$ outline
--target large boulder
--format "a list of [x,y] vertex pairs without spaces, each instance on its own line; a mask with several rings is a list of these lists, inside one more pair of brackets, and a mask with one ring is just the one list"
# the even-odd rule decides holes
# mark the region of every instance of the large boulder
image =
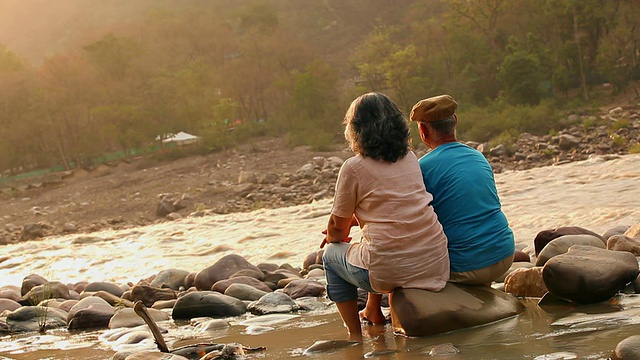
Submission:
[[14,285],[8,285],[0,287],[0,298],[3,299],[9,299],[18,302],[22,296],[21,292],[21,288]]
[[234,254],[224,256],[213,265],[202,270],[196,274],[194,284],[198,290],[210,290],[217,281],[228,279],[232,275],[238,271],[244,269],[252,269],[257,271],[261,271],[258,268],[250,263],[244,257]]
[[176,291],[168,288],[159,288],[141,284],[143,285],[136,285],[131,289],[130,293],[132,302],[138,301],[142,301],[143,304],[148,307],[152,307],[156,301],[165,300],[169,300],[176,299],[177,297]]
[[640,359],[640,335],[633,335],[626,338],[617,344],[612,355],[611,360],[635,360]]
[[575,226],[570,226],[566,227],[561,227],[553,229],[540,231],[534,239],[534,247],[536,256],[539,255],[543,248],[552,240],[561,236],[570,235],[581,235],[583,234],[596,236],[596,237],[600,238],[604,245],[607,240],[600,235],[594,232],[584,228]]
[[[122,308],[117,310],[110,320],[108,326],[109,329],[122,328],[124,327],[129,328],[135,327],[146,324],[144,320],[139,316],[135,312],[132,308]],[[165,321],[171,319],[167,313],[160,310],[151,308],[146,310],[155,322]]]
[[120,298],[124,292],[124,291],[120,286],[114,283],[108,282],[94,282],[85,284],[84,291],[88,292],[92,292],[105,291],[114,295]]
[[67,325],[67,313],[59,309],[40,306],[23,306],[7,314],[6,321],[10,333],[18,333],[38,331],[42,328],[49,329],[61,328]]
[[111,318],[115,312],[115,308],[103,299],[95,296],[92,296],[79,300],[71,309],[67,318],[67,327],[69,331],[90,329],[107,328]]
[[606,249],[606,246],[599,237],[588,234],[581,234],[577,235],[564,235],[556,238],[551,241],[542,249],[537,258],[535,264],[537,266],[543,266],[550,259],[555,256],[566,253],[571,246],[576,245],[594,246],[602,249]]
[[259,290],[266,292],[271,292],[272,290],[266,284],[259,280],[253,277],[247,276],[239,276],[235,277],[218,281],[212,286],[210,290],[215,291],[222,293],[226,292],[227,288],[233,284],[242,284],[249,285]]
[[639,271],[638,262],[635,256],[628,252],[614,251],[588,246],[574,245],[564,254],[553,257],[544,265],[542,273],[544,282],[550,293],[560,298],[580,304],[598,303],[609,299],[628,284],[637,278]]
[[36,305],[45,300],[50,299],[71,299],[71,295],[66,285],[55,281],[53,282],[48,282],[36,286],[30,289],[18,302],[22,305],[28,306],[29,305]]
[[283,292],[288,295],[293,299],[295,299],[309,296],[314,297],[318,297],[324,294],[325,290],[325,285],[313,279],[300,279],[298,280],[294,280],[290,282],[283,288]]
[[5,311],[13,311],[21,307],[21,305],[15,301],[10,299],[0,298],[0,314],[1,314]]
[[33,287],[44,284],[48,282],[48,280],[41,276],[37,274],[31,274],[22,279],[23,280],[21,286],[21,296],[23,296],[27,294]]
[[235,284],[232,284],[225,290],[224,294],[241,300],[252,301],[258,300],[268,292],[257,289],[250,285],[239,283]]
[[295,301],[288,295],[282,292],[273,292],[266,294],[258,300],[250,303],[247,308],[253,315],[263,315],[281,313],[289,313],[298,310],[299,307]]
[[211,291],[195,291],[187,294],[179,298],[176,302],[172,311],[172,317],[174,320],[183,319],[190,319],[198,317],[210,317],[214,318],[221,317],[229,317],[243,315],[246,311],[246,306],[244,302],[236,298]]
[[609,237],[607,241],[607,249],[617,251],[626,251],[631,253],[636,256],[640,256],[640,239],[636,238],[629,237],[624,235],[614,235]]
[[394,291],[391,310],[394,330],[409,336],[428,336],[485,324],[510,317],[521,313],[524,309],[524,305],[513,296],[487,286],[472,286],[447,283],[444,289],[438,292],[416,289],[399,289]]
[[176,269],[166,269],[159,272],[149,285],[159,288],[169,288],[175,290],[179,290],[180,288],[185,286],[185,280],[189,273],[188,271]]

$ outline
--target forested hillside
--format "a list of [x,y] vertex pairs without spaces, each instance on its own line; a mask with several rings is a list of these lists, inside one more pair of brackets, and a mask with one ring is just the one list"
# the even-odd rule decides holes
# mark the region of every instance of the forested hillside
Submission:
[[461,128],[461,137],[481,141],[513,139],[519,132],[547,133],[555,128],[564,110],[595,105],[604,86],[614,92],[637,92],[630,81],[640,79],[640,0],[423,0],[211,0],[135,0],[90,1],[76,0],[0,0],[0,105],[0,170],[14,172],[57,166],[91,165],[110,154],[133,155],[156,144],[169,134],[184,130],[203,139],[192,151],[214,151],[264,134],[286,136],[291,145],[308,144],[317,149],[340,140],[340,121],[350,100],[367,91],[387,92],[406,112],[421,98],[448,92],[459,100],[468,121]]

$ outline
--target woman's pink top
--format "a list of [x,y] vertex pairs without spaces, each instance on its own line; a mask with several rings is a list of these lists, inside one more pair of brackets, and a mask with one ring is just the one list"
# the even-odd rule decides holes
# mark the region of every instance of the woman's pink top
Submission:
[[447,239],[433,209],[429,204],[433,196],[426,191],[416,156],[411,151],[405,157],[394,163],[379,161],[357,155],[346,160],[342,166],[337,179],[332,214],[349,219],[354,213],[361,227],[363,236],[360,242],[353,243],[347,253],[347,261],[352,265],[368,269],[372,288],[378,291],[388,292],[397,287],[422,289],[438,291],[444,287],[449,278],[449,261],[447,249]]

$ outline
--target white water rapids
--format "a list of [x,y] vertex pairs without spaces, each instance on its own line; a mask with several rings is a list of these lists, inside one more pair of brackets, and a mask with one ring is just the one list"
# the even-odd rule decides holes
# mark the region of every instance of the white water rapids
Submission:
[[[310,204],[278,209],[183,219],[171,222],[119,231],[103,231],[90,234],[61,236],[0,247],[0,257],[8,257],[0,266],[0,285],[20,285],[25,276],[36,272],[48,279],[69,283],[85,280],[96,281],[134,282],[167,268],[175,268],[196,272],[211,265],[225,254],[235,253],[243,256],[255,265],[261,262],[286,263],[299,267],[307,254],[318,249],[332,204],[328,200]],[[640,222],[640,155],[626,155],[609,160],[605,157],[597,157],[584,161],[555,166],[496,174],[496,180],[503,207],[520,247],[529,246],[539,231],[562,226],[579,226],[600,233],[618,225],[630,225]],[[356,227],[353,238],[359,238]]]

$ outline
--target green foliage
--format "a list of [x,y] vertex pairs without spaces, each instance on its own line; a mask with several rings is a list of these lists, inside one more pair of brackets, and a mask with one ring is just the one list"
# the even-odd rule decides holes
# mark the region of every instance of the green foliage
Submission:
[[246,30],[250,30],[255,29],[262,32],[267,31],[272,31],[279,25],[276,9],[267,3],[255,2],[243,9],[238,15],[241,29]]
[[508,129],[503,131],[498,135],[490,139],[489,142],[490,147],[494,147],[501,144],[505,146],[510,154],[515,150],[515,144],[519,137],[519,132],[515,129]]
[[459,113],[459,123],[458,128],[462,139],[484,142],[500,135],[505,132],[512,135],[516,133],[526,132],[538,135],[542,135],[547,133],[557,125],[558,117],[555,111],[555,107],[549,101],[544,101],[536,106],[528,106],[522,105],[516,106],[499,102],[494,103],[489,107],[480,108],[476,107],[467,109]]
[[17,71],[22,69],[25,65],[22,59],[20,59],[17,55],[10,51],[3,45],[0,42],[0,74],[5,73]]
[[582,122],[582,126],[585,131],[589,131],[592,128],[597,125],[597,120],[596,122],[595,118],[584,118]]
[[87,45],[83,47],[90,61],[96,65],[100,70],[113,77],[118,78],[125,76],[132,60],[141,53],[140,45],[136,43],[133,39],[116,37],[114,34],[108,34],[98,41]]
[[42,288],[40,295],[35,295],[29,300],[32,304],[31,305],[35,307],[37,319],[38,327],[40,334],[45,334],[46,330],[48,314],[48,307],[47,300],[52,299],[52,294],[51,285],[48,281],[39,286],[43,287]]
[[290,78],[281,82],[280,86],[290,94],[289,99],[280,116],[276,121],[276,125],[283,132],[289,133],[289,142],[291,146],[304,145],[309,145],[313,148],[323,149],[327,146],[323,143],[327,140],[324,134],[340,131],[341,125],[342,111],[339,106],[339,100],[336,95],[337,79],[334,68],[321,61],[314,61],[307,66],[304,72],[294,72]]
[[640,144],[635,144],[631,146],[630,146],[629,150],[628,150],[630,154],[640,154]]
[[544,92],[541,86],[543,79],[543,74],[541,70],[539,59],[534,55],[520,50],[515,53],[505,56],[498,74],[498,78],[503,85],[505,96],[514,104],[522,104],[537,105],[540,101]]
[[630,121],[627,119],[620,119],[611,123],[610,128],[612,131],[616,131],[625,128],[629,128],[630,124]]
[[312,151],[330,151],[335,149],[335,145],[336,143],[334,134],[321,130],[314,129],[309,131],[302,131],[290,132],[288,135],[288,144],[291,148],[298,146],[305,145],[309,146]]
[[561,94],[567,96],[570,89],[576,85],[575,80],[571,75],[568,69],[564,66],[560,65],[553,70],[552,77],[552,84],[555,90],[556,90]]
[[399,47],[393,40],[398,31],[397,27],[390,26],[388,27],[378,27],[374,28],[363,44],[357,48],[353,59],[359,71],[359,76],[366,82],[366,86],[372,91],[381,91],[385,88],[387,68],[385,62],[390,56],[398,51]]
[[621,148],[625,146],[627,143],[627,142],[626,138],[617,134],[613,134],[609,136],[612,141],[612,146],[617,148]]
[[554,155],[555,151],[555,149],[553,148],[548,148],[544,150],[543,151],[542,153],[545,157],[550,158]]

